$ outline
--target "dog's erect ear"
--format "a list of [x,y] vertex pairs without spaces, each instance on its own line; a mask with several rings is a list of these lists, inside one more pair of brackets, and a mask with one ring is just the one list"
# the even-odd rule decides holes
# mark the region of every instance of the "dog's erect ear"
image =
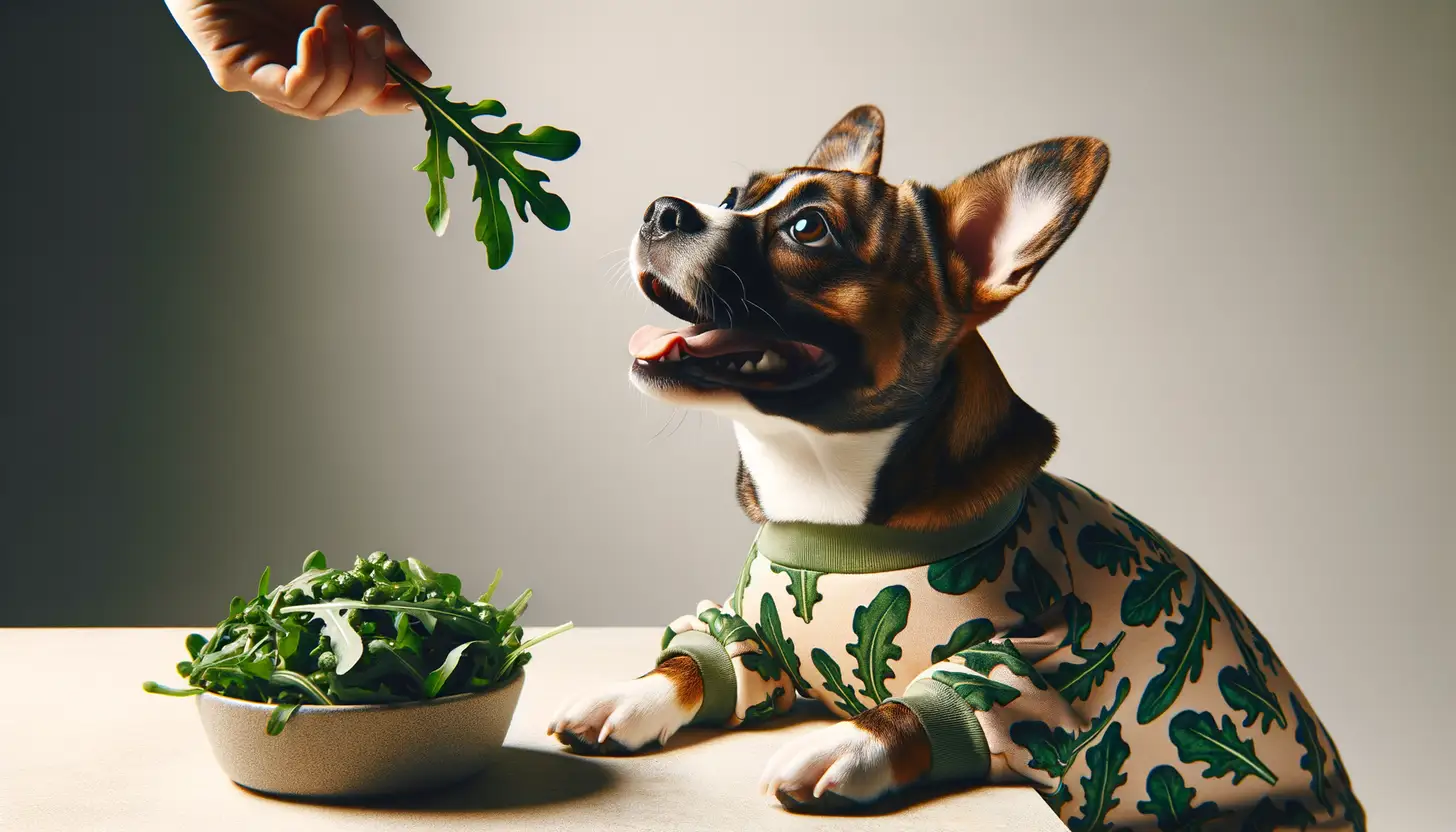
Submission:
[[948,265],[951,292],[963,310],[980,320],[988,320],[1031,283],[1037,272],[1074,230],[1099,187],[1110,163],[1107,145],[1094,138],[1077,137],[1048,140],[1005,155],[941,190],[948,241],[955,254]]
[[879,172],[884,132],[884,120],[881,111],[872,105],[863,105],[849,112],[823,137],[807,161],[807,167],[874,175]]

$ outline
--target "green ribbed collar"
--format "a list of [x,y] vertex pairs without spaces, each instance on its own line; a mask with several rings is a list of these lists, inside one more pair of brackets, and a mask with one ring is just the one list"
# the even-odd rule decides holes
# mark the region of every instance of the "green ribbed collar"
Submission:
[[832,573],[872,573],[920,567],[978,547],[998,536],[1018,518],[1025,504],[1025,488],[1008,495],[977,518],[953,528],[932,532],[919,532],[868,524],[838,525],[792,522],[763,524],[756,539],[756,552],[781,566]]

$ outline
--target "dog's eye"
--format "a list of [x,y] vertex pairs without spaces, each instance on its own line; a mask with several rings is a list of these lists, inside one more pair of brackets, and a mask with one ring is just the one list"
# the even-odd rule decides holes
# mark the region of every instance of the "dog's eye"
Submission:
[[826,219],[822,213],[816,209],[810,209],[798,215],[785,226],[785,230],[794,241],[802,245],[813,247],[821,247],[829,244],[832,240]]
[[737,188],[732,188],[719,205],[720,208],[728,210],[733,210],[736,204],[736,200],[738,193]]

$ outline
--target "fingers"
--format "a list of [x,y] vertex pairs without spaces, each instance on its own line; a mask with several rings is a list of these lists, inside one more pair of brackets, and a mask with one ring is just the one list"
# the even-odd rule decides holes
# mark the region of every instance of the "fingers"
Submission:
[[338,6],[328,5],[320,9],[315,20],[314,28],[323,30],[323,56],[324,60],[323,79],[300,114],[307,118],[318,119],[327,115],[348,88],[353,70],[353,38],[344,24],[343,15]]
[[352,54],[352,71],[346,88],[325,114],[333,115],[365,107],[381,95],[388,79],[384,56],[384,33],[378,26],[368,26],[359,30],[354,39]]
[[399,36],[397,28],[390,31],[386,29],[385,46],[385,53],[387,58],[408,75],[418,81],[428,81],[432,74],[429,68],[412,49],[407,46]]

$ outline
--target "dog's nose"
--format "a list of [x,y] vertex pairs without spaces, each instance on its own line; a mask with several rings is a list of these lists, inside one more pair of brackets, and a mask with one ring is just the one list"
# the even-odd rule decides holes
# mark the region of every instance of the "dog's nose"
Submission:
[[675,232],[691,234],[701,231],[705,226],[703,218],[690,202],[674,197],[660,197],[651,204],[644,215],[643,234],[653,239],[659,239]]

